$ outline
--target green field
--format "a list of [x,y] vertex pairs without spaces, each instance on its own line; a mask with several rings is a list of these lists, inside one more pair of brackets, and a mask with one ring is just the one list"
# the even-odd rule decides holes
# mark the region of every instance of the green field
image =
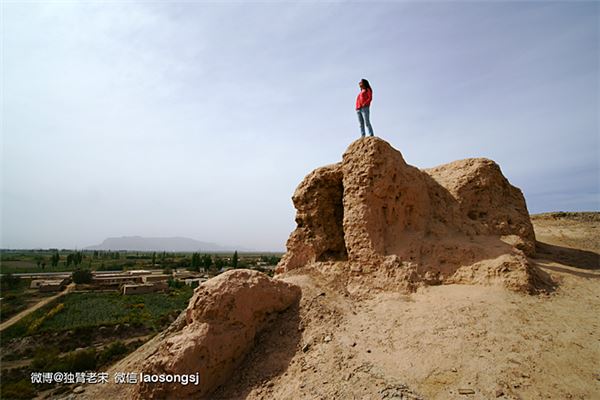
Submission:
[[4,279],[2,279],[1,290],[2,299],[0,307],[0,323],[26,308],[26,302],[24,298],[25,293],[29,284],[29,281],[23,280],[16,280],[10,286],[6,284]]
[[171,313],[183,310],[187,305],[192,293],[192,289],[186,285],[181,288],[174,289],[169,293],[153,293],[149,294],[125,296],[115,292],[94,293],[94,292],[68,294],[27,316],[6,330],[2,335],[2,342],[17,337],[28,336],[45,332],[56,332],[128,323],[134,325],[141,325],[157,329],[164,326],[166,317]]
[[[0,336],[2,359],[7,362],[23,359],[33,359],[30,364],[14,369],[2,369],[0,373],[1,386],[0,398],[33,398],[39,389],[47,389],[47,386],[31,384],[29,377],[32,369],[41,371],[62,372],[67,371],[76,372],[101,367],[123,357],[143,343],[143,340],[128,342],[120,341],[133,336],[147,335],[165,328],[186,307],[194,291],[191,287],[184,285],[180,287],[171,288],[169,293],[154,293],[126,296],[116,292],[76,292],[67,294],[25,317],[4,331]],[[13,286],[15,291],[22,290],[23,282]],[[115,327],[102,334],[102,327]],[[28,336],[32,337],[24,341],[20,339]]]

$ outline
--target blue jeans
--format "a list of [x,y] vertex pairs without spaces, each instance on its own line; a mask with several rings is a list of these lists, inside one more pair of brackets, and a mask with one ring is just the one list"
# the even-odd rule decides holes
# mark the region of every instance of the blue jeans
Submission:
[[365,137],[365,123],[368,128],[370,136],[373,136],[373,129],[371,125],[369,115],[370,117],[370,111],[368,106],[361,108],[357,110],[358,117],[360,125],[361,133],[361,137]]

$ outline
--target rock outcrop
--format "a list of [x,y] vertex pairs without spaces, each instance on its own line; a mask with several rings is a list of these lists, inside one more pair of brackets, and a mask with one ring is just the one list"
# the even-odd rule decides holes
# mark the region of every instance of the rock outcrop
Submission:
[[503,175],[498,165],[489,159],[481,158],[476,158],[457,161],[424,171],[431,176],[450,193],[459,204],[461,214],[477,222],[481,232],[485,234],[504,236],[509,240],[528,255],[533,256],[535,252],[535,236],[533,228],[522,192],[517,188],[511,185]]
[[191,383],[186,384],[161,382],[147,383],[141,382],[136,388],[136,397],[141,399],[186,398],[205,398],[218,386],[224,383],[251,348],[256,335],[265,325],[271,316],[286,309],[299,300],[301,292],[298,287],[276,279],[272,279],[260,272],[242,269],[229,271],[207,281],[197,288],[186,310],[184,327],[162,341],[158,347],[141,366],[141,372],[147,376],[186,375],[198,373],[200,380],[198,385]]
[[276,271],[282,273],[306,266],[347,272],[347,290],[363,291],[375,288],[414,288],[421,284],[436,284],[457,282],[486,283],[501,282],[514,290],[535,291],[542,280],[539,270],[529,264],[527,257],[535,252],[535,238],[524,198],[520,190],[509,183],[495,162],[482,158],[462,160],[423,171],[406,163],[401,154],[382,139],[374,137],[357,140],[344,153],[342,162],[317,169],[308,175],[299,185],[292,198],[297,211],[296,226],[287,243],[287,251]]

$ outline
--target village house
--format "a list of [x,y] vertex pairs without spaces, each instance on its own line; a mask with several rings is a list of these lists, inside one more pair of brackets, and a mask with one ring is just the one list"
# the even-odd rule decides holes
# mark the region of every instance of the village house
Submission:
[[154,274],[152,275],[146,275],[142,276],[142,282],[145,283],[159,282],[164,281],[166,282],[169,278],[171,276],[164,274]]
[[116,274],[112,274],[108,276],[106,275],[98,275],[94,276],[92,282],[95,284],[102,286],[108,286],[124,284],[129,283],[142,283],[142,277],[138,276],[131,276]]
[[30,288],[33,289],[37,289],[41,292],[45,292],[60,291],[64,289],[68,283],[69,283],[70,279],[65,277],[58,277],[54,279],[35,279],[31,281]]
[[124,284],[122,287],[122,294],[125,295],[143,294],[156,292],[160,291],[164,291],[168,289],[168,285],[165,280],[160,282],[139,284]]
[[125,274],[130,275],[140,276],[143,275],[147,275],[151,274],[151,272],[147,270],[128,270],[130,271],[126,271]]

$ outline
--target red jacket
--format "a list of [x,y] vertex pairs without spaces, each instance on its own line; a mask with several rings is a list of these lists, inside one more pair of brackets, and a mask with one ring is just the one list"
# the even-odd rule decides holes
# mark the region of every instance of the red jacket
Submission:
[[371,100],[372,102],[372,90],[368,89],[364,89],[358,94],[356,102],[356,111],[360,108],[370,106]]

